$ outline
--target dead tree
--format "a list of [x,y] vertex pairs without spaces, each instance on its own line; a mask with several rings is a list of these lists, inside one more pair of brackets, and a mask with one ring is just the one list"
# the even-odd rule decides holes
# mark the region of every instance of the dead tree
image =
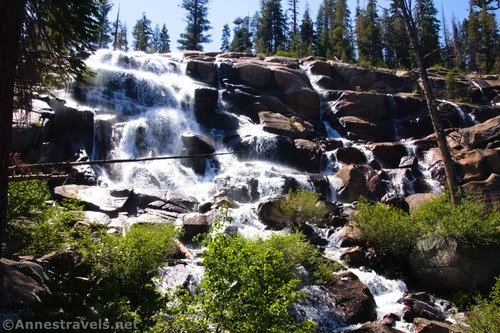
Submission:
[[393,0],[405,24],[406,29],[414,50],[415,56],[419,71],[419,78],[418,83],[425,97],[437,143],[442,156],[451,202],[455,206],[459,201],[460,190],[453,165],[453,161],[450,149],[447,142],[446,135],[444,131],[431,86],[427,71],[424,64],[424,57],[418,39],[416,23],[410,12],[411,8],[411,0]]

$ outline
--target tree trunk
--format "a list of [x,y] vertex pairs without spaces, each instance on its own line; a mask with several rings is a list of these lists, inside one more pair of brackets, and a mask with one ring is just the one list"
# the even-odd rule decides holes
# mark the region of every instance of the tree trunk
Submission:
[[445,171],[450,198],[453,205],[457,204],[459,200],[459,193],[458,182],[454,170],[452,157],[443,128],[440,116],[438,112],[427,72],[424,64],[424,60],[418,40],[416,24],[410,13],[410,9],[405,0],[394,0],[402,16],[411,42],[413,46],[417,63],[420,73],[420,79],[418,83],[422,90],[427,103],[428,108],[439,149],[442,155]]
[[8,172],[11,141],[12,124],[14,101],[14,88],[16,73],[16,69],[20,53],[20,43],[22,27],[24,17],[26,0],[0,0],[0,35],[0,70],[2,74],[0,85],[0,258],[2,255],[3,245],[7,223],[8,187]]

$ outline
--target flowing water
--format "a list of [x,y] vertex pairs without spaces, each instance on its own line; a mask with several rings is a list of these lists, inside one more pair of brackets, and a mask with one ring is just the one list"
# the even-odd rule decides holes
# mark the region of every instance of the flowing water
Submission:
[[[223,140],[224,135],[215,131],[206,134],[196,120],[193,109],[195,88],[203,86],[184,75],[185,65],[180,58],[138,53],[126,53],[101,50],[87,60],[87,64],[98,74],[92,79],[93,87],[76,87],[62,97],[95,109],[96,124],[111,123],[111,148],[106,153],[95,148],[91,158],[131,158],[159,156],[176,156],[182,153],[181,135],[189,132],[200,135],[215,148],[217,153],[229,151]],[[256,181],[260,200],[286,192],[286,179],[293,179],[304,188],[313,189],[307,175],[273,161],[272,156],[278,136],[263,131],[262,126],[252,123],[247,117],[234,115],[238,118],[238,134],[246,144],[252,145],[252,152],[244,161],[231,154],[217,157],[217,164],[209,165],[203,175],[198,174],[175,159],[126,164],[115,167],[98,169],[102,184],[122,183],[138,188],[159,188],[196,197],[200,203],[209,202],[220,190],[216,184],[221,181],[233,188],[246,189],[246,193],[252,193],[251,179]],[[401,312],[402,306],[397,301],[407,289],[403,282],[386,279],[371,271],[351,270],[368,286],[375,297],[380,315],[390,312]],[[249,237],[262,236],[269,232],[258,220],[256,212],[257,203],[247,199],[239,208],[230,211],[240,232]],[[334,150],[323,155],[325,168],[321,172],[330,181],[331,195],[330,200],[334,201],[340,184],[334,173],[342,166],[337,163]],[[326,123],[328,135],[341,141],[344,147],[355,146],[367,155],[367,160],[372,160],[371,151],[365,147],[341,137],[335,129]],[[328,255],[335,259],[339,251],[334,235],[329,238]],[[307,308],[312,317],[323,315],[322,311],[331,309]],[[194,276],[200,277],[199,266],[193,265]],[[223,103],[219,103],[218,112],[225,112]],[[410,333],[411,327],[403,326],[398,328]],[[407,148],[411,152],[414,147],[410,143]],[[426,165],[419,165],[425,174]],[[336,107],[334,102],[328,107]],[[165,270],[164,275],[168,276],[169,272]]]

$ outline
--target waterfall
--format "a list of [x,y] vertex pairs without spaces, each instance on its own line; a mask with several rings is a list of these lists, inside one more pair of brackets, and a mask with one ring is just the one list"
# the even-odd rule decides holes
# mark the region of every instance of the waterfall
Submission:
[[[215,157],[215,163],[207,164],[205,172],[198,173],[174,159],[132,163],[106,167],[102,167],[102,184],[122,184],[141,189],[159,189],[193,196],[201,203],[212,202],[215,196],[231,195],[240,207],[230,209],[230,215],[235,218],[234,226],[246,237],[264,237],[271,232],[259,220],[256,212],[259,201],[286,193],[291,183],[314,191],[308,174],[292,167],[294,156],[286,157],[287,149],[296,147],[291,139],[264,131],[263,126],[255,123],[247,116],[233,113],[238,126],[229,133],[212,129],[207,130],[197,120],[195,114],[195,90],[207,87],[185,75],[186,65],[181,56],[148,55],[143,53],[126,53],[101,50],[87,60],[89,67],[98,74],[91,80],[92,86],[73,85],[70,89],[70,98],[76,103],[94,108],[96,116],[96,126],[104,126],[99,132],[107,135],[110,142],[109,150],[98,153],[101,158],[133,159],[143,157],[180,156],[184,148],[181,136],[187,132],[204,139],[218,153],[234,153]],[[401,306],[397,301],[407,288],[402,281],[385,279],[373,272],[351,269],[370,289],[375,297],[380,312],[400,312]],[[331,202],[336,200],[337,191],[342,185],[335,174],[342,165],[336,158],[337,150],[331,149],[323,153],[321,174],[327,178],[332,193]],[[356,148],[365,155],[368,162],[375,158],[367,144],[355,143],[341,136],[328,120],[322,119],[329,139],[335,139],[344,148]],[[302,309],[316,319],[333,311],[329,305],[312,308],[313,304],[302,304]],[[192,275],[190,288],[202,277],[202,267],[192,262],[183,274]],[[335,234],[328,239],[327,254],[337,261],[338,247]],[[331,322],[325,324],[331,332],[344,325],[336,316]],[[331,111],[337,107],[338,101],[322,101],[322,117],[327,107]],[[178,274],[171,268],[166,268],[160,272],[165,279]],[[306,73],[320,97],[325,90],[318,87],[311,73]],[[216,112],[226,113],[219,86],[219,99]],[[425,165],[419,163],[419,168],[430,183],[430,178]],[[416,154],[415,144],[407,143],[409,154]],[[312,294],[319,292],[315,286],[309,286],[308,292]],[[169,286],[159,281],[158,286],[166,290]],[[410,331],[408,327],[397,327],[406,332]],[[95,140],[105,140],[99,134]],[[100,146],[103,142],[96,142],[95,147]],[[331,230],[322,234],[326,238]]]

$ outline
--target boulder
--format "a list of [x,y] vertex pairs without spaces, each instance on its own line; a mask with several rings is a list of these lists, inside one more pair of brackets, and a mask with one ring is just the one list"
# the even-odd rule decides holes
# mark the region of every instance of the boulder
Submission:
[[397,142],[381,142],[379,143],[375,143],[370,145],[370,149],[372,150],[375,160],[380,164],[382,168],[388,168],[390,169],[395,168],[399,168],[401,160],[409,154],[407,148],[404,144]]
[[257,212],[259,220],[264,224],[269,227],[273,229],[281,229],[287,226],[287,221],[285,220],[280,212],[279,205],[281,201],[286,197],[284,196],[275,196],[260,202],[257,208]]
[[[194,134],[190,132],[182,133],[181,139],[183,146],[181,156],[206,155],[212,154],[216,151],[212,146],[199,136]],[[180,161],[183,166],[191,168],[196,174],[200,175],[204,175],[209,161],[214,159],[212,157],[202,156],[195,157],[183,158]]]
[[354,165],[349,165],[344,167],[336,173],[336,178],[337,177],[341,180],[342,184],[341,188],[338,191],[338,198],[340,201],[350,203],[359,200],[360,196],[369,197],[368,189],[366,183],[365,177],[362,171]]
[[403,331],[390,327],[381,323],[365,323],[360,327],[356,329],[347,331],[349,333],[403,333]]
[[400,302],[405,305],[403,312],[403,319],[407,322],[413,322],[416,317],[443,322],[446,320],[446,316],[441,310],[429,303],[414,298],[408,297],[404,297]]
[[377,121],[384,120],[389,118],[392,107],[389,99],[387,95],[352,91],[345,91],[341,95],[332,111],[336,117],[343,117],[350,116]]
[[0,260],[0,277],[1,275],[0,292],[0,316],[4,318],[15,319],[20,315],[29,313],[33,305],[39,302],[41,297],[49,292],[46,283],[48,278],[40,265],[30,262],[20,262],[2,258]]
[[350,221],[346,226],[342,227],[338,234],[338,243],[340,247],[352,247],[359,246],[363,247],[366,243],[366,239],[361,231],[354,222]]
[[194,197],[178,193],[172,192],[169,191],[165,197],[165,201],[167,205],[171,205],[183,210],[183,212],[193,212],[197,211],[199,204],[198,200]]
[[195,213],[191,213],[183,216],[182,219],[182,226],[183,232],[181,240],[187,242],[192,242],[194,237],[201,234],[206,234],[209,230],[210,224],[207,218],[207,215],[203,214]]
[[491,174],[486,180],[482,181],[472,181],[465,184],[463,188],[466,193],[470,193],[478,197],[482,198],[482,200],[485,204],[486,208],[491,208],[494,203],[500,202],[500,174]]
[[133,190],[129,189],[119,194],[112,195],[112,189],[95,186],[79,185],[70,184],[70,185],[55,186],[54,193],[57,198],[68,199],[77,199],[84,205],[86,209],[98,211],[106,213],[115,213],[119,211],[125,211],[125,206]]
[[335,301],[335,305],[341,309],[345,315],[345,319],[349,324],[362,323],[375,320],[377,318],[376,307],[376,303],[368,287],[361,282],[359,280],[353,273],[349,272],[343,274],[325,287],[331,292]]
[[345,148],[341,148],[337,149],[336,156],[338,161],[345,164],[365,164],[367,163],[367,159],[364,153],[359,149],[355,147],[347,147]]
[[269,89],[273,87],[273,74],[272,70],[268,67],[263,65],[252,62],[240,62],[235,65],[240,78],[243,82],[251,87],[258,89]]
[[464,176],[463,179],[463,184],[472,181],[483,181],[490,177],[491,173],[500,174],[500,148],[495,149],[486,149],[469,151],[459,158],[458,162],[462,168]]
[[465,331],[457,326],[446,323],[433,320],[429,320],[424,318],[414,318],[413,322],[415,329],[415,333],[464,333]]
[[292,88],[311,87],[308,79],[305,75],[298,71],[287,68],[274,68],[273,72],[275,87],[281,90],[291,89]]
[[347,261],[350,267],[359,267],[368,265],[369,263],[365,253],[361,247],[359,246],[355,246],[346,249],[342,249],[340,258],[345,261]]
[[338,119],[339,124],[342,126],[342,130],[345,132],[347,137],[356,140],[360,139],[360,140],[377,142],[390,141],[395,138],[394,126],[390,123],[386,123],[378,121],[373,121],[369,119],[355,116],[345,116]]
[[226,196],[229,200],[233,200],[242,203],[256,202],[260,198],[260,194],[258,190],[258,179],[249,177],[236,177],[226,176],[224,177],[217,177],[215,180],[215,187],[217,191],[218,196]]
[[218,102],[218,90],[214,88],[204,87],[200,87],[195,89],[194,94],[194,113],[196,118],[199,123],[207,127],[211,128],[214,121],[214,117]]
[[197,81],[205,83],[214,87],[218,86],[217,85],[218,79],[218,71],[217,67],[215,63],[211,61],[206,61],[195,59],[190,59],[187,63],[186,70],[186,74],[190,77]]
[[295,165],[297,169],[308,172],[319,173],[320,171],[320,166],[321,158],[323,151],[320,145],[312,141],[307,140],[303,139],[294,140],[296,151],[296,163]]
[[[451,148],[456,149],[466,148],[469,149],[482,149],[499,147],[500,143],[500,116],[496,116],[496,117],[475,125],[471,127],[459,129],[449,134],[447,138],[449,144]],[[498,108],[497,113],[498,115]]]
[[434,193],[417,193],[407,196],[405,199],[409,207],[409,212],[412,213],[416,212],[421,205],[431,200],[437,199],[438,198],[442,196],[442,194]]
[[463,245],[461,241],[453,237],[433,237],[417,241],[415,249],[410,258],[410,262],[412,278],[425,290],[443,294],[448,293],[481,290],[488,290],[493,284],[495,279],[500,273],[500,247],[494,247],[471,248]]
[[305,87],[294,89],[288,89],[285,93],[280,94],[279,98],[289,107],[298,114],[303,116],[307,119],[318,119],[320,115],[320,101],[319,97],[315,91],[311,88]]

